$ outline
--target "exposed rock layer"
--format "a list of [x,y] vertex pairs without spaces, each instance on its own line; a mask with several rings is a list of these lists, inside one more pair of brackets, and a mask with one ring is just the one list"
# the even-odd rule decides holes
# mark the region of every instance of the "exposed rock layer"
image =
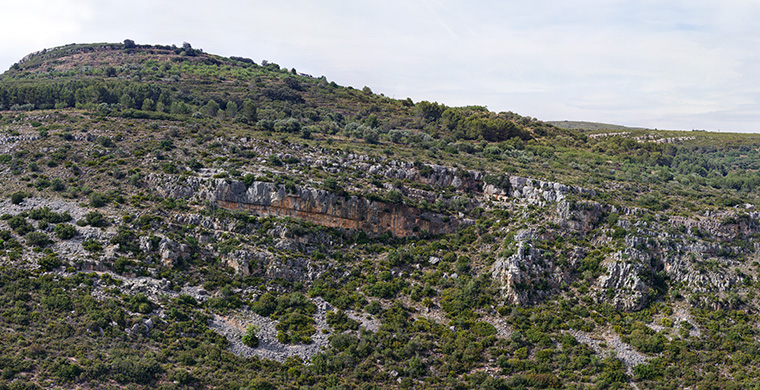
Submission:
[[210,199],[218,206],[230,210],[242,210],[258,214],[300,218],[324,226],[339,228],[361,230],[374,233],[390,232],[397,236],[404,237],[423,231],[435,234],[446,234],[454,232],[462,223],[458,219],[423,211],[409,206],[370,200],[355,196],[345,198],[327,191],[301,187],[288,192],[284,186],[266,182],[253,182],[249,188],[244,183],[235,181],[229,183],[220,179]]

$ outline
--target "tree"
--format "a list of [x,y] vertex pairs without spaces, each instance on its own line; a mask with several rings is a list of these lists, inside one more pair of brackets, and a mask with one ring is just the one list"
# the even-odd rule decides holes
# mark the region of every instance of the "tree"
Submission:
[[375,144],[377,143],[379,139],[379,135],[377,131],[378,130],[372,129],[371,128],[366,130],[363,133],[363,138],[367,143],[371,144]]
[[235,118],[238,112],[238,105],[233,101],[231,101],[227,103],[227,104],[225,112],[225,116],[228,118]]
[[153,100],[149,98],[146,98],[143,102],[141,109],[141,110],[146,111],[153,111],[155,108],[155,104]]
[[257,121],[257,108],[251,100],[246,100],[243,105],[242,115],[245,119],[249,121],[249,123],[253,123]]
[[430,122],[435,121],[439,119],[446,108],[446,106],[442,104],[438,104],[437,102],[431,103],[427,101],[420,101],[416,106],[417,114],[421,117]]
[[131,49],[136,47],[136,45],[134,41],[130,39],[125,39],[123,42],[124,49]]
[[210,117],[214,117],[217,115],[219,108],[219,104],[214,100],[212,99],[208,101],[208,102],[204,107],[204,114],[205,114]]
[[182,51],[185,55],[190,56],[195,56],[197,55],[197,51],[196,50],[192,48],[191,44],[187,42],[183,42]]
[[374,114],[370,114],[367,118],[365,122],[366,125],[372,128],[377,128],[379,125],[379,121],[378,117]]

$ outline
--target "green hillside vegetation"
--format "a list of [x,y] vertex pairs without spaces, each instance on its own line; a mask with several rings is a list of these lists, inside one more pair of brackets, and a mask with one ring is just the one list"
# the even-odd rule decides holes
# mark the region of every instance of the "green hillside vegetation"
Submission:
[[566,129],[587,131],[611,130],[615,131],[638,130],[652,130],[648,129],[635,127],[629,127],[618,125],[596,122],[574,121],[569,121],[565,120],[563,121],[548,121],[548,123],[559,128]]
[[[760,135],[589,127],[580,132],[510,112],[494,113],[481,106],[451,107],[437,102],[398,100],[314,77],[275,64],[211,55],[186,43],[183,47],[139,45],[128,40],[121,44],[69,45],[34,54],[0,76],[0,312],[0,389],[67,388],[159,388],[294,389],[475,388],[492,389],[755,388],[760,377],[757,260]],[[282,194],[298,194],[301,188],[314,188],[344,200],[366,199],[384,207],[402,205],[468,222],[451,235],[419,231],[407,237],[322,226],[308,220],[228,210],[198,196],[166,196],[192,191],[188,183],[211,186],[217,181],[242,184],[247,191],[257,182],[281,184]],[[622,305],[621,289],[600,284],[617,263],[636,267],[629,275],[645,285],[638,308]],[[541,180],[570,188],[563,200],[526,201],[527,194],[515,195],[511,177]],[[305,359],[295,354],[281,360],[235,353],[270,346],[269,330],[284,349],[317,346],[324,335],[324,348]],[[509,258],[520,259],[525,277],[506,288],[497,278],[496,264]],[[625,343],[647,360],[629,368],[614,343]],[[270,330],[238,320],[243,316],[277,322]],[[437,185],[446,166],[462,185]],[[236,324],[237,340],[219,330],[223,321]],[[688,278],[674,272],[690,260]],[[704,287],[722,280],[734,281],[719,289]],[[497,189],[501,197],[485,195],[486,184]],[[598,351],[576,332],[591,335]],[[392,176],[405,169],[419,175]]]

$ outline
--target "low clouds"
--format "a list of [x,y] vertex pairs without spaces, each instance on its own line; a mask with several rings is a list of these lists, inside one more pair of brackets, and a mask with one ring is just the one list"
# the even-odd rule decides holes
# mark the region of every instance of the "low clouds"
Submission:
[[752,88],[760,82],[760,56],[758,52],[760,5],[749,1],[575,1],[540,0],[529,2],[483,1],[475,4],[444,0],[395,0],[362,2],[286,0],[278,2],[241,2],[222,0],[211,3],[192,0],[180,3],[140,0],[115,4],[90,0],[68,0],[53,2],[34,0],[5,6],[2,19],[0,66],[6,68],[30,51],[73,42],[121,41],[128,37],[140,43],[181,44],[183,40],[212,53],[264,59],[358,88],[366,85],[391,97],[434,100],[451,105],[480,104],[498,112],[509,110],[547,120],[591,120],[637,126],[684,129],[701,128],[729,131],[759,131],[758,95]]

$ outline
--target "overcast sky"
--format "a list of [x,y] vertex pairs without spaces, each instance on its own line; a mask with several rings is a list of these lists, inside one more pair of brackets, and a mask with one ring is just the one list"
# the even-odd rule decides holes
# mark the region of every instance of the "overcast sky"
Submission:
[[493,111],[511,111],[545,120],[582,120],[655,128],[760,132],[760,0],[647,0],[627,1],[605,0],[522,0],[476,1],[422,0],[322,0],[236,1],[228,0],[180,1],[142,0],[116,1],[92,0],[4,0],[0,17],[0,70],[5,70],[29,52],[70,43],[120,42],[128,38],[140,43],[181,45],[184,41],[209,53],[265,60],[356,88],[368,87],[389,97],[436,101],[452,106],[484,105]]

